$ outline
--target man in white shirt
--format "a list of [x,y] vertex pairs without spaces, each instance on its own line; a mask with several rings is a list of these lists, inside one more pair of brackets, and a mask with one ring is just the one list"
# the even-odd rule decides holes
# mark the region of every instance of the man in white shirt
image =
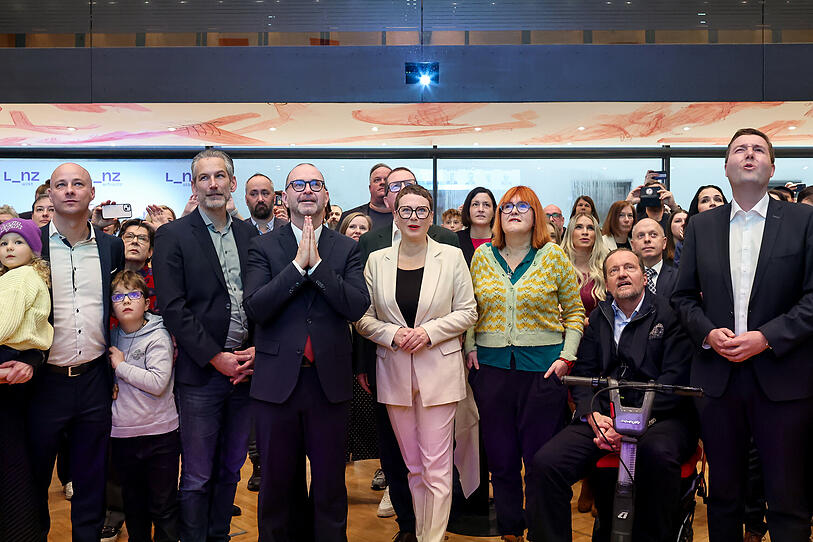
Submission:
[[754,128],[736,131],[727,149],[725,171],[732,188],[733,202],[694,216],[687,228],[676,290],[672,300],[696,348],[692,366],[691,384],[703,388],[706,396],[697,402],[704,446],[710,462],[709,477],[708,523],[711,542],[742,539],[747,454],[752,436],[762,461],[769,533],[773,540],[807,541],[810,535],[809,481],[811,448],[810,429],[813,424],[813,363],[809,360],[813,344],[813,208],[769,199],[766,188],[775,170],[773,149],[767,136]]
[[51,223],[41,228],[43,244],[42,257],[50,261],[53,304],[54,341],[46,362],[35,378],[29,420],[30,449],[44,539],[49,529],[48,492],[61,433],[66,432],[70,451],[70,467],[75,494],[70,505],[73,541],[98,541],[104,521],[106,459],[111,423],[112,377],[107,358],[109,338],[110,281],[124,267],[123,244],[120,239],[106,234],[88,222],[88,207],[96,195],[89,173],[77,164],[67,163],[59,166],[52,174],[49,195],[54,206],[54,214]]

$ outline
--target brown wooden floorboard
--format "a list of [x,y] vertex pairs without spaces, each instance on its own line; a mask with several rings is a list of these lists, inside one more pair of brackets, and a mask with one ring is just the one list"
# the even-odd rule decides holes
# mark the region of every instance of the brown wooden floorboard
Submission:
[[[376,516],[376,509],[383,492],[370,490],[370,481],[374,472],[378,466],[378,460],[357,461],[347,465],[346,476],[349,500],[348,538],[349,542],[390,542],[397,529],[394,519],[381,519]],[[233,518],[232,525],[232,533],[245,532],[232,539],[236,542],[257,540],[256,517],[257,494],[248,491],[245,486],[247,480],[251,473],[251,465],[248,460],[242,471],[242,479],[239,485],[235,503],[242,508],[242,516]],[[52,525],[49,542],[70,542],[70,503],[64,499],[59,481],[54,474],[53,482],[49,493]],[[592,517],[588,514],[579,514],[576,509],[576,501],[579,489],[577,484],[574,488],[574,498],[572,503],[574,542],[589,542],[592,530]],[[694,525],[696,542],[704,542],[708,540],[706,525],[706,507],[699,499]],[[447,534],[448,542],[498,542],[500,537],[471,537],[452,534]],[[126,526],[118,540],[127,541]]]

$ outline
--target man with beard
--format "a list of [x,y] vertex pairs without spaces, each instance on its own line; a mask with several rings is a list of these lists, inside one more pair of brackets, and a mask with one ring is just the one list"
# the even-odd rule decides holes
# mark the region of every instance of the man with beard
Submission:
[[245,222],[253,224],[261,235],[268,233],[278,227],[287,223],[288,221],[272,215],[275,193],[273,183],[270,178],[260,173],[256,173],[247,180],[245,187],[245,200],[251,216]]
[[369,202],[343,212],[337,224],[341,224],[347,216],[355,212],[359,212],[364,215],[369,216],[372,222],[372,230],[374,230],[391,224],[393,219],[392,211],[387,206],[385,200],[387,192],[387,178],[391,170],[386,164],[380,163],[372,166],[369,175],[369,188],[370,198]]
[[242,307],[243,289],[249,242],[258,235],[256,229],[241,220],[233,220],[226,207],[236,186],[232,160],[225,152],[207,148],[194,158],[191,165],[193,194],[197,196],[198,207],[186,216],[162,226],[156,233],[153,266],[160,307],[166,328],[176,337],[178,352],[175,373],[175,391],[179,413],[182,462],[179,496],[181,512],[180,541],[228,541],[232,507],[241,468],[246,458],[250,423],[248,378],[252,372],[254,356],[249,319]]
[[[667,299],[648,290],[644,264],[640,256],[625,248],[613,250],[605,260],[603,269],[609,295],[589,316],[589,322],[579,347],[572,375],[584,377],[609,377],[626,380],[674,385],[688,385],[691,345]],[[572,484],[586,476],[603,455],[620,449],[621,436],[615,432],[607,394],[601,394],[591,410],[592,388],[573,387],[571,391],[576,405],[572,423],[549,441],[534,457],[531,483],[536,484],[540,499],[528,509],[529,530],[536,537],[530,540],[572,541],[571,512]],[[697,440],[692,403],[675,395],[656,394],[653,404],[651,425],[640,439],[637,447],[635,513],[632,540],[674,540],[676,526],[674,520],[680,497],[680,466],[694,452]],[[609,539],[609,528],[612,522],[612,483],[609,488],[597,487],[596,498],[602,530],[598,539]],[[625,401],[639,407],[643,395],[635,392],[625,392]]]

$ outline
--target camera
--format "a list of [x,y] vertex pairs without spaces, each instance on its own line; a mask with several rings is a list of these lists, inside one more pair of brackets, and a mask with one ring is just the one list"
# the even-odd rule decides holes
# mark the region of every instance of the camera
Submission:
[[640,198],[642,206],[647,207],[661,207],[660,193],[661,189],[658,185],[651,185],[649,186],[645,186],[640,189]]

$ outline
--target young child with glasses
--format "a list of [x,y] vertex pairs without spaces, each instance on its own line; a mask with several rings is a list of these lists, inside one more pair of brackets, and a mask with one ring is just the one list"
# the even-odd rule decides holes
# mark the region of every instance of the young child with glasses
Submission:
[[47,350],[52,346],[53,328],[48,319],[51,309],[51,303],[48,287],[50,276],[49,266],[40,256],[42,245],[40,229],[32,220],[13,218],[0,224],[0,316],[0,384],[18,384],[30,380],[33,375],[33,366],[14,361],[21,350]]
[[160,316],[148,312],[148,288],[140,273],[126,269],[116,275],[112,283],[113,312],[119,324],[111,332],[110,360],[115,373],[116,390],[112,408],[112,460],[121,477],[124,509],[129,536],[132,541],[150,541],[153,525],[156,540],[178,540],[179,509],[177,503],[178,472],[180,451],[178,415],[173,394],[173,342]]

